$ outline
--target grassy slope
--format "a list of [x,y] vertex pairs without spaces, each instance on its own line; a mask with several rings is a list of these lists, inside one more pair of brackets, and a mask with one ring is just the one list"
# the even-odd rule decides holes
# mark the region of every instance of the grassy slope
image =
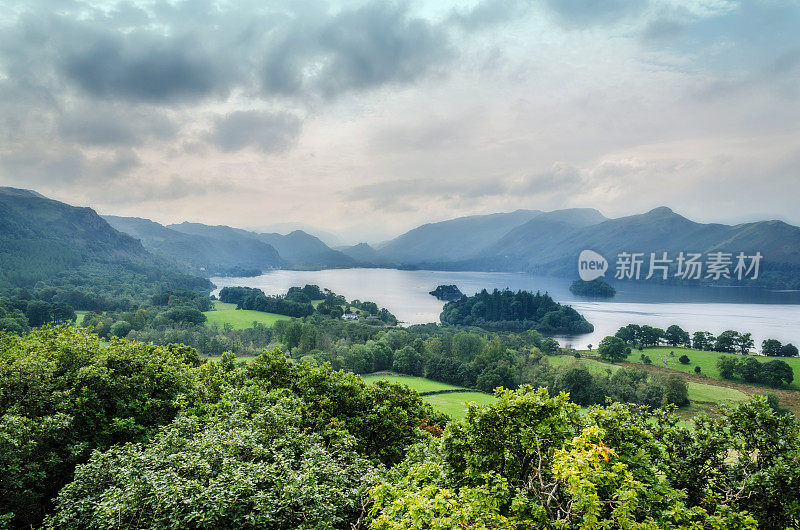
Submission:
[[[488,394],[466,391],[423,396],[423,400],[431,404],[435,409],[448,415],[455,419],[460,419],[465,416],[466,408],[465,403],[474,402],[480,405],[492,404],[496,398]],[[383,374],[361,376],[365,382],[369,383],[379,380],[385,380],[406,385],[418,392],[425,392],[456,389],[460,387],[419,377]]]
[[236,329],[243,329],[252,327],[254,321],[270,326],[280,320],[291,320],[289,316],[250,310],[236,310],[235,304],[230,304],[214,301],[215,310],[204,312],[207,318],[207,324],[211,324],[215,322],[221,326],[227,323],[231,324]]
[[458,393],[436,394],[438,395],[425,396],[421,399],[431,404],[436,409],[455,419],[461,419],[465,417],[466,413],[466,403],[470,402],[474,402],[480,405],[489,405],[494,403],[496,399],[494,396],[478,392],[458,392]]
[[[694,373],[694,366],[700,366],[702,374],[714,379],[721,379],[716,366],[717,359],[721,356],[734,356],[738,358],[743,356],[736,354],[729,354],[696,350],[683,348],[664,347],[646,348],[643,353],[650,357],[654,365],[664,367],[663,359],[665,354],[674,351],[676,357],[675,361],[670,363],[669,368],[687,373]],[[784,360],[794,370],[795,378],[790,388],[800,390],[800,357],[787,358],[783,357],[767,357],[756,355],[749,355],[760,362],[767,362],[773,360]],[[634,349],[627,361],[634,362],[639,362],[640,352]],[[686,365],[680,364],[677,360],[683,353],[689,357],[690,363]]]
[[365,382],[370,383],[379,380],[384,380],[396,383],[404,384],[418,392],[425,392],[445,390],[456,389],[460,387],[427,379],[421,377],[381,374],[376,375],[365,375],[361,377]]

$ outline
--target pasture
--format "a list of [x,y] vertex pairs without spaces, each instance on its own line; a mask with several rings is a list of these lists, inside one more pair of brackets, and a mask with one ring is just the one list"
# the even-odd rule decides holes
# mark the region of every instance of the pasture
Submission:
[[223,303],[218,301],[214,301],[214,310],[208,311],[203,313],[207,318],[207,325],[215,323],[221,326],[229,324],[235,329],[243,329],[252,327],[254,322],[270,326],[281,320],[292,320],[289,316],[250,310],[237,310],[235,304]]

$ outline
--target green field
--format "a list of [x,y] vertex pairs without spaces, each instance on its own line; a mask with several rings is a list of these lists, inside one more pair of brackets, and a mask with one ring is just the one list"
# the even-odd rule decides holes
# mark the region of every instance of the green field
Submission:
[[[676,357],[674,361],[669,364],[669,368],[687,373],[694,373],[694,366],[700,366],[702,374],[714,379],[721,379],[716,366],[717,359],[722,355],[740,358],[741,355],[696,350],[684,348],[661,347],[647,348],[642,352],[633,350],[627,361],[638,363],[641,353],[648,355],[652,360],[653,365],[664,367],[663,357],[673,350]],[[794,370],[795,378],[789,388],[800,389],[800,357],[787,358],[783,357],[767,357],[756,355],[749,355],[760,362],[766,362],[778,359],[786,362]],[[677,359],[684,354],[688,356],[691,362],[686,365],[680,364]]]
[[[423,400],[429,403],[437,410],[455,419],[462,419],[466,414],[466,402],[474,402],[480,405],[492,404],[496,400],[495,396],[479,392],[466,391],[422,396]],[[380,380],[384,380],[396,383],[404,384],[418,392],[427,392],[456,389],[460,387],[427,379],[422,377],[382,374],[366,375],[361,377],[365,382],[370,383]]]
[[254,321],[269,326],[280,320],[292,320],[289,316],[250,310],[237,310],[235,304],[223,303],[218,301],[214,301],[215,310],[204,312],[207,318],[207,324],[217,323],[220,327],[226,324],[231,324],[234,329],[243,329],[252,327]]
[[461,419],[465,417],[466,413],[466,403],[473,402],[483,406],[493,404],[497,399],[493,396],[488,394],[477,392],[458,392],[454,393],[439,394],[427,396],[423,396],[423,400],[431,404],[437,410],[455,419]]
[[418,392],[426,392],[448,390],[462,388],[457,386],[439,382],[420,377],[383,374],[377,375],[365,375],[361,377],[367,384],[380,380],[384,380],[396,383],[404,384]]

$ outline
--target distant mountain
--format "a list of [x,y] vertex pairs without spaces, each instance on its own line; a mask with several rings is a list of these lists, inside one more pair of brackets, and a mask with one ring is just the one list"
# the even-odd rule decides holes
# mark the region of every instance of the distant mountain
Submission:
[[513,212],[463,217],[441,222],[425,224],[401,235],[382,245],[377,249],[381,258],[387,262],[399,265],[451,262],[472,258],[514,228],[543,213],[535,210],[518,210]]
[[382,263],[383,261],[376,250],[368,244],[363,242],[352,246],[347,246],[337,247],[336,249],[363,265],[377,265]]
[[285,235],[276,233],[258,234],[259,239],[268,243],[275,247],[283,258],[292,265],[298,267],[350,267],[356,265],[357,261],[351,257],[339,251],[330,248],[318,238],[300,230],[296,230]]
[[65,287],[80,287],[84,285],[94,288],[101,284],[107,289],[116,291],[105,293],[110,296],[121,296],[135,281],[139,287],[146,286],[154,291],[174,286],[206,288],[211,286],[206,280],[185,275],[170,268],[147,251],[138,240],[113,228],[91,208],[73,206],[46,198],[34,191],[3,187],[0,191],[0,286],[31,286],[41,281]]
[[168,225],[167,228],[188,234],[223,239],[248,240],[257,240],[268,244],[275,248],[282,259],[288,266],[297,267],[321,268],[330,267],[346,267],[356,265],[355,260],[338,251],[332,249],[316,237],[299,230],[283,235],[275,233],[261,234],[223,225],[213,226],[196,223],[185,222],[178,224]]
[[674,259],[680,251],[706,254],[719,251],[733,253],[744,252],[750,255],[760,251],[763,256],[761,284],[775,286],[800,286],[800,228],[778,221],[766,221],[736,225],[696,223],[662,206],[646,213],[585,225],[549,219],[544,215],[534,219],[510,232],[476,258],[459,264],[459,267],[484,270],[528,271],[567,276],[575,276],[577,257],[582,250],[591,249],[605,256],[613,270],[615,257],[622,252],[642,252],[649,259],[649,252],[666,253]]
[[209,231],[210,235],[191,234],[171,229],[147,219],[131,217],[103,216],[116,229],[140,240],[147,250],[172,262],[196,272],[202,272],[210,275],[231,273],[239,269],[252,269],[263,270],[282,266],[283,262],[275,248],[248,235],[241,235],[237,232],[221,231]]

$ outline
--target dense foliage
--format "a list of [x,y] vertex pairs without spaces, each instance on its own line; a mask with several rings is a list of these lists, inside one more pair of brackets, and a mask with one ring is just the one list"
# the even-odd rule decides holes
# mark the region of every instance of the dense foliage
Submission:
[[[472,404],[464,421],[448,423],[408,387],[386,382],[366,385],[358,376],[295,360],[280,352],[264,353],[246,365],[227,353],[217,362],[202,362],[193,348],[117,341],[105,346],[95,336],[75,328],[42,328],[23,335],[0,335],[0,489],[0,526],[76,528],[376,528],[600,528],[756,528],[786,528],[800,524],[800,433],[792,415],[776,413],[764,397],[682,427],[671,412],[647,413],[650,407],[615,404],[581,413],[566,395],[522,385],[517,391],[499,390],[497,404],[482,409]],[[626,392],[650,397],[657,385],[646,373],[622,368],[602,382],[603,394],[622,401]],[[576,392],[600,383],[569,367],[555,377]],[[397,348],[403,341],[402,330],[380,331],[369,342]],[[454,341],[461,354],[478,345],[464,336]],[[537,370],[552,370],[544,361]]]
[[646,415],[642,410],[619,404],[592,409],[584,416],[563,394],[553,397],[546,391],[523,386],[518,392],[499,391],[497,404],[483,409],[471,404],[465,420],[449,424],[443,436],[417,447],[403,464],[391,470],[388,480],[372,488],[373,505],[371,529],[427,528],[446,529],[462,527],[483,528],[756,528],[782,529],[800,524],[800,499],[797,494],[800,477],[800,437],[797,424],[786,416],[778,416],[761,397],[711,419],[700,416],[694,427],[680,427],[672,414]]
[[607,298],[613,297],[616,293],[615,288],[601,278],[597,278],[590,281],[576,280],[572,282],[569,289],[572,293],[581,296]]
[[437,286],[434,290],[428,293],[440,300],[447,301],[457,300],[461,298],[463,294],[457,286],[452,284],[450,285],[441,285]]
[[442,323],[482,327],[488,330],[496,330],[519,331],[532,329],[545,333],[579,334],[593,332],[593,326],[571,307],[558,304],[548,294],[532,293],[524,291],[496,290],[489,294],[485,289],[475,295],[446,303],[440,316]]

